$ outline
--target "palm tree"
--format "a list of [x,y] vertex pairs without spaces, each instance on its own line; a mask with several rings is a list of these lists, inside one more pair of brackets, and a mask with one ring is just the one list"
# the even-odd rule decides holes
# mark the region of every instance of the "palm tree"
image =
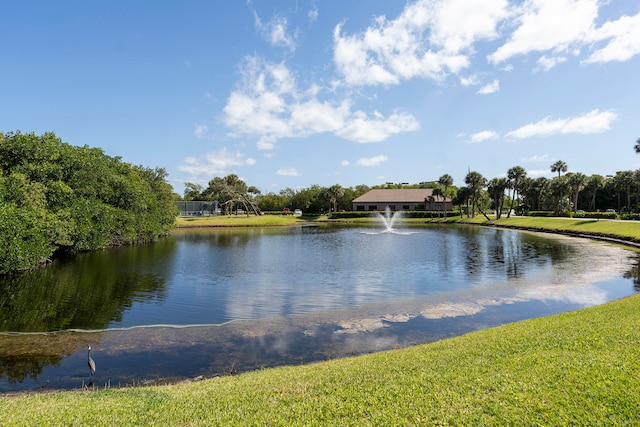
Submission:
[[568,183],[572,197],[573,206],[573,210],[575,213],[577,209],[579,193],[585,188],[587,182],[587,178],[583,173],[578,172],[576,173],[569,173],[566,175],[568,178]]
[[448,195],[448,188],[453,185],[453,179],[450,175],[446,174],[439,178],[438,182],[443,188],[442,193],[444,200],[443,204],[444,208],[444,216],[446,219],[446,198]]
[[335,184],[328,189],[328,193],[330,197],[330,199],[333,204],[333,211],[337,213],[337,207],[338,201],[344,194],[344,189],[339,184]]
[[509,186],[509,182],[507,178],[502,177],[500,178],[493,178],[488,182],[487,189],[490,195],[494,202],[494,206],[496,213],[496,219],[500,219],[504,203],[505,195],[505,191]]
[[568,167],[566,163],[560,160],[559,160],[552,164],[550,168],[551,172],[558,172],[558,177],[560,177],[562,173],[567,171]]
[[601,175],[595,174],[589,177],[587,183],[587,187],[591,193],[591,199],[589,207],[589,210],[594,211],[596,210],[596,194],[603,186],[604,179]]
[[[631,190],[634,180],[632,171],[624,171],[620,172],[617,172],[615,177],[617,180],[617,189],[622,190],[626,193],[626,206],[627,212],[630,210]],[[621,212],[620,202],[618,202],[618,211]]]
[[570,208],[570,202],[568,198],[569,189],[568,179],[565,177],[558,177],[552,179],[549,183],[549,194],[553,201],[555,215],[559,216]]
[[490,220],[486,214],[482,209],[480,203],[480,199],[483,190],[486,185],[487,181],[480,173],[475,171],[472,171],[467,174],[465,178],[465,182],[469,187],[471,193],[472,205],[472,217],[474,217],[476,208],[484,215],[487,220]]
[[640,139],[639,137],[636,141],[635,148],[634,146],[635,150],[636,153],[640,153]]
[[462,211],[463,205],[466,207],[465,212],[468,219],[469,217],[469,201],[471,197],[471,192],[469,188],[465,186],[459,188],[453,200],[454,204],[459,207],[460,211]]
[[[444,212],[444,216],[446,219],[447,215],[447,199],[444,194],[444,190],[441,188],[434,188],[432,193],[430,194],[433,194],[434,201],[436,202],[436,206],[438,206],[438,200],[442,198],[442,211]],[[440,218],[440,209],[436,209],[438,212],[438,218]]]
[[519,196],[520,187],[522,182],[526,177],[526,170],[520,166],[516,166],[509,169],[507,173],[508,178],[511,182],[513,193],[509,210],[507,216],[509,218],[514,206],[515,199],[517,193]]

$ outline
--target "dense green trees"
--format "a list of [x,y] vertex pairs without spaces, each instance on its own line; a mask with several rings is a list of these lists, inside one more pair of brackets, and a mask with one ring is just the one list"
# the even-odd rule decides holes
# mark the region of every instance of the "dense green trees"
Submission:
[[76,147],[63,142],[52,132],[42,135],[13,133],[0,134],[0,274],[33,268],[46,261],[57,251],[75,252],[155,240],[159,237],[168,234],[173,225],[177,211],[173,204],[174,196],[171,185],[166,182],[167,173],[161,168],[151,169],[122,162],[121,158],[107,156],[100,148]]
[[[284,209],[300,209],[309,214],[324,214],[331,211],[351,211],[353,200],[373,188],[434,188],[434,195],[445,195],[453,200],[453,205],[470,216],[480,213],[486,216],[486,210],[499,211],[509,209],[507,216],[512,212],[549,211],[561,216],[570,211],[584,210],[593,211],[611,209],[621,212],[635,212],[640,210],[640,171],[619,171],[615,176],[585,175],[579,172],[569,172],[562,175],[569,168],[565,162],[559,161],[550,166],[559,175],[552,178],[541,177],[533,178],[527,176],[527,171],[521,166],[513,166],[501,177],[488,180],[478,172],[470,171],[465,178],[465,185],[456,188],[450,175],[445,174],[436,181],[407,184],[386,183],[382,185],[370,187],[363,185],[345,188],[337,184],[327,188],[317,185],[297,190],[286,188],[277,193],[259,194],[256,190],[245,195],[264,212],[280,212]],[[221,204],[230,198],[222,193],[210,191],[197,184],[186,183],[185,200],[216,200]],[[226,180],[238,182],[237,176],[231,175],[224,178],[216,178],[210,182],[209,190],[214,183]],[[240,181],[240,190],[251,188]]]
[[217,177],[209,182],[208,187],[203,189],[200,185],[192,183],[185,183],[184,200],[217,201],[222,207],[228,207],[229,212],[233,211],[235,207],[244,206],[246,212],[252,211],[281,212],[285,209],[293,210],[300,209],[305,213],[319,214],[329,212],[330,210],[337,211],[351,210],[352,200],[369,191],[369,187],[364,185],[357,186],[353,188],[344,188],[338,184],[328,187],[323,187],[316,185],[300,190],[285,188],[277,194],[273,193],[261,194],[257,188],[248,186],[234,174],[221,178]]

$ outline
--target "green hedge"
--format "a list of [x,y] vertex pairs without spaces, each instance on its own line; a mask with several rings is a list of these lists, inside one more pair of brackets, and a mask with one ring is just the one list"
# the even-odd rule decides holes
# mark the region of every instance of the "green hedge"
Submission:
[[614,212],[575,212],[571,214],[573,218],[580,218],[601,219],[618,219],[618,214]]

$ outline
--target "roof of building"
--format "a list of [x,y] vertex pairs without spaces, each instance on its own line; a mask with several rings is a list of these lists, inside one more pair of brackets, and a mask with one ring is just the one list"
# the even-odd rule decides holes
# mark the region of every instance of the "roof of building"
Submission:
[[[374,189],[353,200],[353,203],[400,203],[404,202],[411,203],[424,203],[425,199],[433,195],[433,189]],[[439,202],[443,199],[439,196],[435,196],[434,199]]]

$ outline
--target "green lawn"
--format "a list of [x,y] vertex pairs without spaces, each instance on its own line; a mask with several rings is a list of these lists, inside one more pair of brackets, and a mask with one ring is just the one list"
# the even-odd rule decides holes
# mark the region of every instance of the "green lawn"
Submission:
[[531,217],[514,217],[507,219],[501,219],[494,224],[515,227],[521,227],[543,229],[553,231],[569,231],[612,235],[629,238],[640,239],[640,222],[636,221],[625,221],[584,219],[554,218]]
[[0,398],[0,425],[280,425],[466,425],[639,425],[640,411],[640,295],[596,307],[549,317],[524,321],[416,347],[295,367],[277,368],[196,382],[146,388],[114,389],[91,392],[63,392]]
[[294,225],[298,222],[297,218],[291,215],[265,215],[261,216],[249,215],[233,215],[231,216],[219,215],[217,216],[208,216],[178,217],[176,220],[176,227],[180,228],[203,227],[252,227],[275,226],[287,226]]

